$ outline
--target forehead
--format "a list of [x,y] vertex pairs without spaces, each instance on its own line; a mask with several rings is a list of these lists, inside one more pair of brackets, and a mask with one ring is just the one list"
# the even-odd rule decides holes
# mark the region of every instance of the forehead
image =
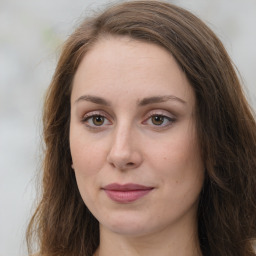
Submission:
[[148,97],[156,95],[173,94],[178,97],[183,98],[187,101],[193,101],[194,93],[184,73],[169,52],[165,49],[155,44],[139,41],[126,37],[110,37],[99,40],[86,54],[82,60],[76,73],[74,78],[73,85],[72,98],[80,96],[78,94],[86,93],[101,94],[101,96],[106,96],[110,94],[114,96],[121,95],[127,95],[132,91],[137,93],[136,98],[139,94],[144,97]]

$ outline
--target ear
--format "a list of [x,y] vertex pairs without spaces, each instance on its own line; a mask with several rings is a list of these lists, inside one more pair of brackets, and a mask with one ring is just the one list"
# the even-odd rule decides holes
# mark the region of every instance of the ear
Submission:
[[74,166],[72,162],[71,167],[74,171]]

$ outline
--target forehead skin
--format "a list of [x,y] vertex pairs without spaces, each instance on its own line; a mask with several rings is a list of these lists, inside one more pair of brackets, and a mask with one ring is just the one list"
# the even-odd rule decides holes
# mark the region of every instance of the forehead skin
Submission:
[[[174,94],[178,97],[189,103],[190,107],[194,107],[195,101],[194,92],[187,79],[184,73],[170,53],[165,49],[157,45],[143,42],[126,37],[115,37],[109,36],[109,37],[101,39],[88,51],[82,60],[75,75],[73,83],[73,88],[71,96],[71,105],[85,89],[88,93],[92,90],[104,96],[107,96],[102,91],[102,84],[108,89],[108,93],[115,94],[120,98],[121,94],[126,95],[129,91],[129,83],[132,83],[137,89],[139,94],[146,97],[158,94],[161,94],[161,89],[157,86],[164,83],[170,94]],[[144,84],[150,82],[152,86],[147,86]],[[127,52],[134,53],[129,55]],[[118,86],[118,92],[115,90]],[[162,94],[166,93],[166,89]]]

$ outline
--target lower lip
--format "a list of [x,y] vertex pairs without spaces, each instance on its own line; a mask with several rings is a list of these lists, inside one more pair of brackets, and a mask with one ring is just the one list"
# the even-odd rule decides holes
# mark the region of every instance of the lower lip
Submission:
[[110,199],[111,199],[116,202],[123,203],[128,203],[133,202],[143,197],[149,193],[153,189],[148,189],[144,190],[136,190],[126,191],[108,190],[104,190]]

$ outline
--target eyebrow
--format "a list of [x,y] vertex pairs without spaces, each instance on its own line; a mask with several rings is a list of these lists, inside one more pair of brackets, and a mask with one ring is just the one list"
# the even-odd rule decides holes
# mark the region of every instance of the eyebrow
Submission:
[[[165,95],[163,96],[156,96],[144,98],[140,100],[138,100],[137,105],[139,106],[143,106],[151,104],[165,102],[170,100],[179,102],[183,104],[187,104],[186,103],[184,100],[173,95]],[[111,106],[111,103],[103,98],[97,96],[87,95],[83,95],[74,102],[77,103],[81,101],[88,101],[99,105],[110,106]]]
[[183,104],[187,104],[186,103],[184,100],[173,95],[167,95],[163,96],[158,96],[148,97],[138,101],[138,105],[140,106],[144,106],[149,104],[165,102],[171,100],[179,102]]
[[110,102],[109,102],[106,100],[100,97],[89,95],[84,95],[80,97],[74,102],[77,103],[80,101],[87,101],[100,105],[110,106],[111,105]]

